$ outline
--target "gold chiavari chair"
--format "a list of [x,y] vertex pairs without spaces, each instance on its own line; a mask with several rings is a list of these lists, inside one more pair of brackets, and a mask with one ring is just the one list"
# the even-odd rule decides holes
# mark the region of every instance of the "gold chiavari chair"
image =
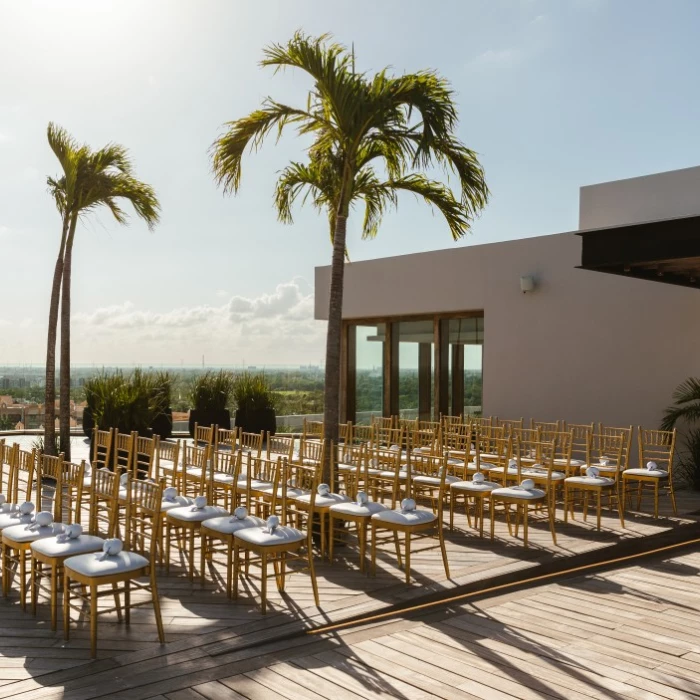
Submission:
[[396,421],[389,424],[383,424],[378,427],[385,428],[399,428],[404,430],[404,434],[409,434],[418,429],[419,422],[417,417],[412,419],[407,418],[397,417]]
[[347,444],[352,444],[353,440],[353,426],[352,421],[347,421],[349,422],[339,424],[339,442]]
[[[269,515],[278,494],[280,473],[281,468],[280,463],[285,459],[279,455],[270,459],[251,457],[250,466],[246,469],[246,473],[239,478],[238,485],[238,490],[245,490],[248,499],[247,506],[250,512],[255,515],[264,518]],[[300,496],[303,491],[297,492]]]
[[[313,558],[313,528],[319,471],[316,467],[299,464],[283,463],[281,469],[282,474],[279,487],[280,493],[272,506],[279,511],[279,515],[271,515],[264,526],[245,528],[234,533],[234,578],[233,597],[238,598],[238,580],[240,573],[240,550],[260,556],[261,570],[261,607],[264,615],[267,608],[267,580],[268,566],[271,561],[275,566],[275,574],[278,590],[284,592],[287,574],[287,566],[292,561],[305,561],[309,571],[316,605],[320,605]],[[300,509],[293,495],[300,484],[312,494],[307,507]]]
[[[232,511],[236,506],[236,495],[237,485],[241,472],[241,467],[243,460],[243,453],[239,451],[218,450],[210,454],[213,461],[213,471],[211,475],[207,475],[206,479],[213,479],[209,487],[212,494],[212,504],[217,505],[222,499],[224,509]],[[207,489],[203,488],[202,493]]]
[[135,441],[137,434],[135,431],[128,433],[119,432],[115,428],[113,440],[113,463],[112,467],[115,472],[119,474],[125,473],[131,475],[134,456]]
[[365,467],[366,444],[343,444],[336,446],[336,467],[339,480],[342,484],[346,493],[354,496],[361,487],[366,488],[365,474],[364,465]]
[[[62,520],[64,465],[63,454],[56,456],[42,455],[37,478],[37,500],[41,506],[46,499],[49,510],[42,510],[29,522],[19,523],[2,529],[2,589],[4,597],[8,597],[12,581],[16,574],[19,580],[20,605],[24,611],[26,607],[27,577],[27,564],[31,543],[39,539],[56,535],[63,530]],[[34,511],[33,506],[29,513]]]
[[[368,470],[369,461],[366,457],[367,445],[356,445],[352,453],[344,452],[343,459],[346,465],[354,469],[354,478],[348,481],[349,486],[347,492],[350,500],[332,505],[329,510],[329,560],[333,562],[333,555],[335,524],[335,520],[352,523],[357,526],[357,535],[359,544],[360,566],[360,571],[365,572],[366,544],[366,532],[372,515],[390,509],[386,505],[370,500],[366,490],[360,490],[360,486],[367,490],[371,481]],[[399,490],[399,481],[400,460],[394,451],[390,456],[395,465],[391,508],[395,507],[396,494]],[[354,489],[350,484],[355,485]]]
[[[264,527],[265,520],[250,513],[253,508],[252,491],[253,480],[252,475],[254,471],[258,473],[263,470],[257,468],[256,463],[262,458],[251,457],[251,467],[241,482],[240,470],[235,473],[237,488],[236,497],[239,504],[235,509],[232,516],[221,516],[205,520],[201,527],[201,569],[202,583],[204,579],[207,560],[213,560],[223,545],[226,553],[226,591],[228,599],[232,597],[234,535],[238,530],[248,527]],[[274,460],[262,460],[269,463],[269,468],[266,472],[266,476],[272,478],[275,485],[279,485],[279,473],[282,463],[282,459],[278,458]],[[238,470],[242,462],[239,454],[235,464]]]
[[367,476],[366,489],[372,495],[372,499],[377,502],[388,500],[394,503],[398,500],[407,476],[405,465],[402,461],[401,450],[382,447],[369,447],[366,452],[368,465],[366,472]]
[[374,425],[374,438],[373,445],[380,448],[389,448],[393,446],[403,446],[403,439],[405,432],[403,428],[391,428],[381,427]]
[[599,422],[598,429],[598,433],[604,436],[622,436],[624,439],[624,444],[622,456],[622,465],[623,470],[628,468],[631,450],[634,429],[631,425],[628,427],[618,427],[606,426]]
[[[502,485],[490,480],[489,472],[482,471],[482,462],[477,441],[477,449],[474,458],[474,463],[469,465],[468,471],[472,472],[471,480],[466,478],[466,472],[461,480],[449,484],[449,491],[450,531],[454,529],[454,511],[461,496],[464,500],[465,511],[468,526],[471,527],[471,519],[469,513],[469,500],[473,499],[475,507],[475,515],[474,526],[479,528],[479,536],[483,538],[485,501],[490,499],[491,492]],[[505,438],[498,439],[495,446],[499,453],[498,458],[491,463],[485,463],[484,466],[491,469],[505,469],[511,457],[512,438],[510,435]]]
[[12,452],[11,446],[6,444],[5,438],[0,438],[0,496],[5,496],[6,500],[6,493],[9,482],[8,478],[9,474],[10,459]]
[[411,480],[410,491],[417,501],[427,500],[436,514],[441,517],[443,506],[449,506],[450,484],[460,481],[460,477],[449,473],[449,467],[446,455],[431,455],[423,453],[410,455],[408,472]]
[[179,491],[184,496],[196,496],[204,493],[204,486],[207,478],[207,474],[212,468],[209,462],[212,449],[210,445],[199,446],[184,444],[182,451],[182,455],[180,467],[176,481],[179,485]]
[[441,428],[446,432],[460,432],[465,423],[464,415],[455,416],[451,415],[441,415]]
[[579,468],[587,466],[587,454],[590,437],[594,432],[594,423],[586,424],[578,424],[564,423],[563,429],[572,433],[572,446],[570,463],[571,467]]
[[[224,508],[213,504],[214,491],[212,475],[213,471],[213,459],[210,465],[211,454],[210,447],[200,448],[185,446],[183,461],[183,468],[188,460],[188,450],[190,455],[198,464],[199,494],[194,500],[193,505],[181,506],[169,509],[166,514],[166,529],[164,550],[165,556],[166,570],[169,572],[172,537],[174,533],[177,537],[181,544],[181,550],[185,558],[190,582],[194,581],[195,567],[195,541],[205,520],[231,514]],[[196,479],[193,473],[192,480]]]
[[523,428],[523,418],[518,419],[498,419],[498,426],[504,428],[506,435],[512,435]]
[[159,440],[157,445],[156,454],[156,481],[160,483],[162,479],[169,486],[181,489],[182,485],[178,476],[179,472],[178,467],[180,460],[181,440],[176,441]]
[[544,443],[554,440],[555,444],[554,465],[555,469],[567,476],[575,475],[578,471],[579,467],[572,463],[573,435],[572,431],[563,430],[558,432],[549,434],[541,439]]
[[490,428],[498,426],[497,418],[491,417],[469,416],[469,420],[472,430],[478,430],[485,434],[489,434]]
[[[411,540],[417,537],[433,537],[437,536],[447,579],[450,575],[445,546],[441,511],[437,514],[430,510],[418,509],[411,490],[415,482],[411,476],[412,460],[409,460],[407,467],[406,496],[401,502],[401,506],[373,514],[370,519],[371,533],[371,552],[372,574],[376,576],[376,557],[380,531],[385,531],[388,537],[394,540],[399,568],[402,568],[401,550],[399,538],[403,534],[405,549],[403,567],[405,571],[406,584],[410,584],[411,550]],[[438,502],[442,503],[445,486],[446,468],[442,467],[430,473],[430,478],[438,478],[437,493]],[[426,455],[423,459],[429,461],[431,466],[435,466],[435,460]],[[427,462],[421,462],[427,471]]]
[[374,427],[371,425],[353,425],[353,444],[371,444],[374,440]]
[[[528,522],[531,506],[546,508],[553,542],[556,547],[556,538],[554,512],[546,489],[536,488],[534,480],[530,478],[523,479],[522,448],[520,441],[516,440],[514,444],[516,475],[517,486],[508,486],[492,490],[490,498],[491,520],[491,540],[495,535],[495,522],[496,506],[501,504],[504,508],[509,529],[512,535],[509,512],[511,506],[515,506],[515,536],[518,537],[518,525],[520,519],[523,523],[523,539],[525,548],[528,548]],[[539,446],[539,458],[546,469],[551,474],[554,456],[554,441]]]
[[6,447],[6,454],[8,473],[6,493],[0,497],[0,531],[7,527],[18,523],[14,520],[20,515],[19,510],[22,502],[31,502],[36,462],[35,450],[25,451],[20,450],[19,445],[15,443],[9,450],[9,455]]
[[[593,494],[596,498],[597,530],[601,530],[601,503],[603,494],[607,495],[611,506],[614,499],[617,504],[621,527],[624,528],[624,505],[621,498],[621,473],[620,468],[624,443],[624,436],[605,436],[590,434],[587,456],[586,475],[566,477],[564,484],[564,521],[568,521],[569,511],[573,520],[577,493],[582,501],[584,522],[587,517],[589,495]],[[602,476],[601,471],[596,462],[608,468],[611,456],[615,466],[611,476],[609,467]]]
[[303,464],[307,466],[317,466],[323,464],[325,448],[325,442],[320,440],[311,439],[311,440],[302,439],[300,443],[299,452],[292,455],[291,464]]
[[323,437],[323,421],[315,421],[304,418],[302,429],[302,438],[304,441],[309,440],[321,440]]
[[114,435],[112,429],[102,430],[95,426],[92,437],[91,446],[91,469],[95,470],[103,468],[112,468],[113,464],[113,453],[112,451]]
[[380,428],[385,429],[390,429],[395,427],[395,419],[393,416],[389,417],[377,416],[372,416],[370,422],[371,426],[376,429]]
[[653,490],[654,504],[654,517],[658,519],[660,488],[662,484],[668,487],[674,516],[677,515],[673,478],[673,465],[675,453],[676,429],[669,431],[644,429],[639,426],[638,434],[639,468],[624,469],[622,476],[626,495],[628,491],[628,486],[637,486],[637,511],[641,509],[643,492],[644,488],[649,486]]
[[530,430],[539,430],[542,438],[544,439],[544,435],[551,432],[559,432],[561,429],[561,421],[552,421],[548,422],[542,421],[537,421],[531,418],[530,425]]
[[[64,592],[63,607],[65,640],[69,639],[71,607],[84,615],[84,608],[70,603],[74,596],[89,607],[91,656],[96,658],[97,638],[98,598],[107,595],[117,596],[121,593],[124,597],[123,608],[126,625],[130,623],[130,609],[138,605],[153,604],[160,643],[165,643],[165,638],[160,609],[155,566],[158,542],[158,531],[161,525],[160,508],[162,497],[162,487],[150,482],[128,479],[127,485],[128,491],[124,549],[120,540],[111,539],[104,544],[103,553],[90,553],[69,557],[64,562]],[[132,587],[140,592],[148,593],[150,600],[133,601],[131,597]],[[118,604],[116,609],[120,622],[122,617],[122,606]],[[100,609],[99,614],[115,611]],[[111,590],[99,590],[104,586],[109,586]]]
[[[71,501],[68,526],[54,537],[46,537],[32,542],[30,546],[31,562],[30,585],[32,614],[36,615],[38,596],[41,591],[48,592],[50,597],[51,627],[55,632],[57,625],[58,597],[59,583],[62,579],[64,562],[68,557],[102,550],[104,538],[85,533],[80,525],[80,513],[82,505],[84,464],[64,463],[65,477],[63,486],[75,491],[76,495]],[[92,484],[92,491],[98,494],[106,482],[108,493],[99,494],[103,497],[115,499],[115,486],[119,481],[113,472],[98,470]],[[111,508],[112,517],[110,521],[109,534],[113,534],[116,503]],[[97,508],[100,504],[93,500],[91,492],[91,504]]]

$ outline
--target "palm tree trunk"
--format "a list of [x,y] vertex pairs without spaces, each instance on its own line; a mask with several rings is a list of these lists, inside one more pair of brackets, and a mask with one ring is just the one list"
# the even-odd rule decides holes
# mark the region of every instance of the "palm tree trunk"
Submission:
[[335,456],[330,453],[330,444],[337,445],[339,433],[338,426],[339,421],[341,333],[346,241],[347,213],[336,217],[333,243],[327,336],[325,367],[324,414],[324,437],[327,447],[324,458],[322,480],[330,485],[331,471],[331,461]]
[[55,364],[58,318],[62,276],[63,276],[63,261],[65,246],[69,225],[70,217],[66,214],[63,220],[62,232],[59,253],[56,261],[53,280],[49,315],[45,377],[45,395],[44,402],[45,406],[44,427],[44,452],[49,455],[55,455],[56,451],[55,428],[55,375],[56,369]]
[[70,231],[66,244],[63,265],[63,282],[61,292],[61,323],[60,346],[60,375],[59,410],[60,446],[66,460],[71,460],[70,437],[70,377],[71,373],[70,350],[71,281],[72,253],[73,243],[77,221],[77,215],[71,219]]

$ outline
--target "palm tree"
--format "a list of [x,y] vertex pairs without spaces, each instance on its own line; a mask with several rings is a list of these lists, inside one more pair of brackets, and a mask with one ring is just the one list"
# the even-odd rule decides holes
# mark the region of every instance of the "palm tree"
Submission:
[[[275,44],[265,49],[262,64],[278,70],[297,68],[308,74],[314,82],[305,107],[297,108],[266,98],[261,107],[247,116],[226,124],[226,132],[211,146],[215,180],[228,193],[236,193],[240,187],[242,158],[248,147],[256,151],[273,129],[279,137],[288,125],[295,126],[299,135],[311,137],[308,164],[293,163],[284,170],[277,185],[276,206],[280,220],[291,223],[291,205],[300,194],[311,196],[314,206],[327,211],[333,243],[325,367],[324,438],[337,444],[338,434],[342,305],[347,222],[353,204],[364,204],[363,238],[375,237],[384,211],[397,205],[397,196],[400,191],[410,192],[441,211],[455,241],[469,231],[471,219],[485,206],[489,193],[477,155],[456,139],[457,115],[449,83],[431,70],[394,77],[385,70],[371,76],[354,72],[354,61],[345,48],[333,42],[327,34],[314,39],[298,32],[286,45]],[[461,192],[458,200],[444,183],[427,178],[420,170],[436,165],[457,176]],[[330,455],[324,466],[324,480],[330,476]]]
[[[62,239],[59,254],[62,260],[61,301],[61,336],[59,405],[60,443],[66,459],[70,459],[70,327],[72,253],[77,223],[81,217],[102,206],[107,207],[119,224],[127,223],[127,218],[118,200],[126,200],[131,203],[137,215],[146,222],[150,230],[158,222],[160,208],[154,189],[133,177],[133,167],[126,149],[119,145],[109,144],[96,152],[85,146],[73,149],[72,170],[68,171],[64,168],[64,175],[57,179],[49,178],[49,186],[63,219],[67,224],[66,235]],[[49,133],[62,132],[61,141],[74,143],[64,130],[49,124]],[[49,330],[49,345],[53,337],[53,354],[55,358],[56,318],[50,316],[50,323],[54,322],[54,328]],[[49,433],[44,440],[50,445]],[[48,417],[45,425],[49,429]],[[47,377],[49,369],[47,361]]]
[[674,428],[678,420],[684,420],[690,423],[695,423],[700,421],[700,379],[691,377],[678,386],[675,390],[673,394],[674,403],[665,410],[663,419],[661,425],[661,429],[670,431]]

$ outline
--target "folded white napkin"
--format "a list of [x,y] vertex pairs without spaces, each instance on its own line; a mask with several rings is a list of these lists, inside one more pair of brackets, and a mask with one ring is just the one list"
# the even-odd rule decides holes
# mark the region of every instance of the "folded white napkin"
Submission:
[[591,466],[587,468],[586,472],[587,476],[592,478],[596,478],[598,477],[600,472],[599,469],[594,466]]
[[405,513],[415,511],[416,507],[416,501],[411,498],[406,498],[401,501],[401,510]]
[[647,470],[651,471],[658,470],[658,466],[656,462],[652,461],[649,461],[646,465]]
[[275,515],[270,515],[266,522],[269,534],[275,533],[274,532],[280,524],[279,517]]
[[200,510],[206,507],[207,503],[207,498],[203,494],[199,496],[195,497],[194,501],[193,510]]
[[317,492],[319,496],[326,496],[330,494],[331,490],[328,484],[324,483],[322,483],[317,486]]
[[117,556],[121,552],[123,548],[123,544],[121,540],[117,538],[112,538],[106,540],[103,545],[103,558],[109,556]]
[[521,483],[520,485],[522,489],[527,490],[533,490],[535,487],[535,482],[531,479],[524,479]]

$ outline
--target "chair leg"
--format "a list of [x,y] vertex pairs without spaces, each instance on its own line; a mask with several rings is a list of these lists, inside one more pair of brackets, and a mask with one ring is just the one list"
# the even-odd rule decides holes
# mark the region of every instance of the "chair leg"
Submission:
[[568,523],[569,502],[570,490],[569,486],[565,482],[564,487],[564,523]]
[[637,511],[640,511],[641,509],[642,496],[642,492],[643,482],[642,481],[638,481],[637,496]]
[[601,531],[601,508],[602,490],[598,487],[597,494],[597,531]]
[[261,596],[262,614],[266,614],[267,600],[267,554],[263,552],[261,555],[261,565],[262,569],[261,576]]
[[654,518],[658,518],[659,506],[659,486],[660,480],[656,479],[654,482]]
[[669,478],[669,486],[672,508],[674,516],[677,516],[677,510],[673,482],[671,478]]
[[189,526],[188,531],[188,569],[189,567],[188,575],[190,583],[193,583],[194,575],[194,567],[195,545],[194,528]]
[[371,524],[371,575],[376,577],[376,526],[373,524]]
[[495,530],[495,502],[492,497],[490,500],[490,537],[492,542],[494,540]]
[[480,538],[483,538],[484,530],[484,497],[482,496],[477,497],[479,505],[479,534]]
[[[443,560],[445,570],[446,578],[450,579],[450,574],[449,565],[447,557],[444,539],[444,531],[441,523],[438,526],[438,534],[441,552]],[[483,499],[479,499],[481,503],[483,509]],[[483,520],[482,522],[482,535],[483,533]]]
[[239,548],[234,541],[232,546],[233,546],[234,561],[233,566],[233,582],[232,595],[233,599],[238,599],[238,585],[240,561],[239,560]]
[[227,553],[227,565],[226,584],[226,588],[227,598],[231,599],[232,595],[232,585],[233,551],[233,536],[231,535],[228,542]]
[[558,546],[557,545],[555,526],[555,522],[554,513],[548,508],[548,513],[550,528],[552,536],[554,546]]
[[36,616],[37,598],[36,579],[38,568],[36,560],[31,556],[30,567],[30,592],[31,612],[33,616]]
[[90,584],[90,639],[91,657],[96,659],[97,633],[97,589],[94,584]]
[[70,581],[68,573],[64,573],[63,607],[64,640],[69,640],[70,618]]
[[450,499],[449,508],[449,524],[450,530],[452,533],[453,529],[454,513],[454,507],[457,496],[454,493]]
[[[529,510],[529,506],[527,503],[523,503],[522,506],[523,530],[524,538],[524,546],[526,550],[528,547],[528,526]],[[517,535],[517,523],[516,525],[516,537]],[[547,507],[549,510],[549,503],[547,503]]]
[[51,566],[50,581],[50,594],[51,616],[51,625],[52,631],[56,631],[57,627],[58,590],[59,578],[59,568],[57,563],[52,562]]
[[363,520],[358,523],[358,535],[360,551],[360,571],[364,573],[365,569],[366,547],[366,535],[367,523]]
[[[320,607],[320,601],[315,570],[315,567],[313,559],[313,552],[311,547],[307,545],[308,555],[308,562],[311,580],[315,603],[317,607]],[[284,568],[283,569],[283,578],[284,576]],[[282,566],[284,567],[284,560]]]
[[405,555],[405,572],[406,584],[409,585],[410,583],[410,549],[411,543],[410,536],[410,532],[406,530],[405,537],[405,546],[406,550]]
[[393,531],[393,535],[395,546],[398,564],[399,568],[402,568],[402,560],[400,548],[400,544],[398,535],[398,531]]
[[165,643],[165,638],[161,612],[159,596],[157,585],[157,579],[154,567],[150,567],[151,590],[154,612],[158,632],[159,640],[161,644]]

